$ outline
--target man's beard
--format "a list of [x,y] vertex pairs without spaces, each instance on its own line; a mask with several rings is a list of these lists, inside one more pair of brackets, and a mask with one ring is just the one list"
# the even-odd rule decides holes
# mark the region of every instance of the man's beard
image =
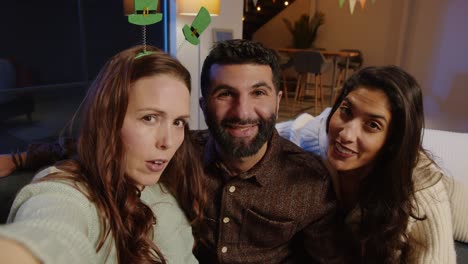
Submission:
[[[242,120],[238,118],[223,119],[220,123],[217,123],[215,119],[212,115],[208,114],[206,122],[211,133],[216,141],[218,146],[223,150],[224,154],[226,154],[236,158],[248,157],[256,154],[260,149],[271,137],[275,128],[276,119],[276,115],[272,114],[269,119],[246,119]],[[233,137],[227,132],[225,128],[237,125],[248,125],[250,124],[258,126],[258,132],[250,142],[246,142]]]

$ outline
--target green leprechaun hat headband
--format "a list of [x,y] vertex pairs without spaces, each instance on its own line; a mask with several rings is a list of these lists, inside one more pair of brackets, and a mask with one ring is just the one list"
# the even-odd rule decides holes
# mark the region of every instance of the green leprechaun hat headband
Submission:
[[140,53],[136,55],[136,58],[153,53],[146,50],[146,26],[160,22],[163,18],[163,14],[157,12],[158,8],[158,0],[134,0],[134,10],[133,14],[128,14],[128,19],[129,23],[142,26],[143,49]]
[[211,22],[211,18],[209,13],[207,9],[205,7],[201,7],[193,22],[191,26],[185,25],[184,26],[182,30],[185,38],[188,42],[194,45],[198,45],[199,43],[199,37],[205,30]]
[[196,16],[191,25],[192,26],[187,26],[189,25],[185,24],[182,29],[185,40],[181,43],[177,51],[179,51],[186,42],[187,41],[192,44],[194,45],[198,45],[200,43],[199,38],[200,36],[205,30],[211,22],[211,17],[209,12],[206,8],[202,6]]
[[[146,50],[146,26],[157,23],[161,21],[163,17],[163,13],[158,13],[158,0],[133,0],[134,5],[134,9],[133,13],[128,15],[128,19],[129,23],[137,25],[142,26],[143,51],[136,55],[136,58],[153,53]],[[191,26],[185,25],[182,30],[186,41],[194,45],[198,45],[200,36],[205,30],[211,22],[210,14],[205,7],[201,7],[193,22]],[[182,44],[186,42],[184,41]]]
[[158,6],[158,0],[134,0],[134,10],[135,8],[134,14],[128,15],[128,21],[133,24],[144,26],[156,23],[162,21],[163,14],[157,12]]

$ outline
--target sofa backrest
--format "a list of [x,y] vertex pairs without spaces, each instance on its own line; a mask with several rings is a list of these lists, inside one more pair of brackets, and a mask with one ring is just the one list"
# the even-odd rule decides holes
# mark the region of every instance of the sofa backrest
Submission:
[[468,184],[468,133],[461,133],[429,129],[425,129],[423,140],[423,147],[431,153],[435,162],[450,176],[457,180]]
[[12,99],[15,97],[9,94],[1,93],[2,88],[3,89],[10,89],[15,87],[16,77],[15,69],[13,65],[9,60],[0,58],[0,103],[2,103]]
[[15,71],[14,67],[10,61],[9,60],[0,58],[0,89],[14,88],[15,84]]

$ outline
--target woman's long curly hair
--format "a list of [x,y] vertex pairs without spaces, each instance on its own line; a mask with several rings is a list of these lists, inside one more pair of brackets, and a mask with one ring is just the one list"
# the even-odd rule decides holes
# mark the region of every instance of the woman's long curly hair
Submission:
[[[189,90],[191,82],[190,75],[186,68],[172,57],[156,48],[148,46],[147,50],[150,54],[135,58],[143,49],[142,45],[126,50],[116,55],[106,63],[89,89],[82,108],[82,120],[77,149],[78,154],[76,160],[69,160],[57,165],[58,168],[72,174],[74,179],[85,187],[84,192],[91,201],[96,204],[103,229],[97,250],[101,249],[108,236],[112,236],[115,243],[119,263],[166,263],[163,254],[153,242],[153,224],[157,223],[157,219],[150,207],[140,200],[140,191],[125,171],[125,151],[121,136],[121,130],[128,106],[129,93],[133,83],[142,78],[162,74],[168,74],[184,82]],[[194,227],[202,222],[204,205],[206,200],[202,182],[203,169],[195,151],[190,137],[186,136],[181,146],[177,151],[160,178],[160,180],[176,198]],[[186,126],[185,135],[190,131]],[[167,100],[177,100],[177,98],[167,98]]]
[[327,121],[327,130],[332,115],[339,107],[344,98],[352,91],[361,87],[368,89],[381,91],[385,93],[391,106],[391,114],[392,120],[386,141],[376,160],[372,171],[361,182],[359,189],[357,206],[361,209],[361,222],[359,228],[359,234],[363,263],[407,263],[411,249],[410,239],[406,232],[408,222],[410,217],[420,220],[425,219],[417,216],[417,209],[414,204],[414,193],[413,170],[417,164],[420,151],[425,152],[421,146],[422,138],[422,130],[424,126],[424,114],[421,88],[413,77],[398,67],[392,66],[368,67],[361,70],[349,78],[344,84],[343,88],[332,109]]

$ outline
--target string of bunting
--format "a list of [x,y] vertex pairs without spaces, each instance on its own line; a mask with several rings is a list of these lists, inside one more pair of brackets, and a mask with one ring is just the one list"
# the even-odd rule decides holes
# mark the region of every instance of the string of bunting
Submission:
[[[244,6],[245,12],[248,12],[249,10],[249,5],[251,2],[253,6],[256,7],[258,2],[258,0],[244,0]],[[276,3],[276,0],[270,0],[273,2],[271,3]]]
[[[366,0],[349,0],[349,9],[351,14],[353,14],[355,9],[356,3],[359,1],[361,8],[364,9],[366,4]],[[346,0],[338,0],[339,7],[342,8],[344,7]],[[376,0],[371,0],[371,3],[374,4],[375,4]]]

